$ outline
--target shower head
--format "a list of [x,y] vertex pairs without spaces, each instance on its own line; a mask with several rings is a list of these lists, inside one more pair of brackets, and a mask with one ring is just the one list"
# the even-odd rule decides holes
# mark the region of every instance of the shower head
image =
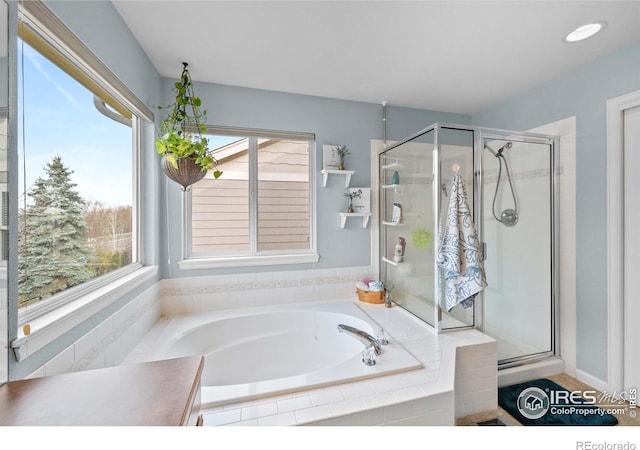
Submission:
[[513,144],[509,141],[501,147],[496,151],[495,151],[487,144],[485,144],[485,148],[489,150],[495,157],[500,157],[505,149],[509,149],[511,148]]

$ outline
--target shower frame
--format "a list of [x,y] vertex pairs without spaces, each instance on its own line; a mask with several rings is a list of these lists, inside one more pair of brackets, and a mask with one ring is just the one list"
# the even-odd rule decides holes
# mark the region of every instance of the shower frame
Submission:
[[[551,343],[549,351],[507,359],[499,361],[499,368],[507,368],[556,356],[559,350],[559,257],[558,253],[559,221],[559,182],[558,178],[559,156],[559,137],[542,134],[445,123],[435,123],[422,129],[402,140],[379,149],[377,161],[380,186],[378,205],[379,254],[377,258],[380,265],[380,278],[385,280],[387,272],[383,256],[384,250],[387,245],[383,224],[385,203],[385,195],[383,191],[384,175],[382,160],[383,155],[428,133],[433,131],[433,153],[432,157],[433,169],[432,189],[433,217],[433,245],[436,247],[441,238],[440,230],[441,216],[444,212],[441,207],[442,202],[440,188],[442,184],[444,170],[442,166],[443,150],[440,135],[443,130],[456,130],[473,133],[472,163],[473,183],[473,219],[480,241],[485,244],[483,208],[485,194],[483,184],[482,154],[486,142],[492,140],[502,140],[516,143],[549,144],[550,190],[549,206],[550,210],[550,276],[551,286],[550,293]],[[465,326],[448,327],[443,325],[442,298],[438,282],[433,282],[433,295],[436,300],[432,325],[438,334],[464,329],[474,329],[484,330],[485,320],[485,291],[480,292],[474,302],[473,323]],[[441,276],[441,269],[434,263],[434,280],[439,280]],[[407,310],[422,320],[427,322],[409,310]]]

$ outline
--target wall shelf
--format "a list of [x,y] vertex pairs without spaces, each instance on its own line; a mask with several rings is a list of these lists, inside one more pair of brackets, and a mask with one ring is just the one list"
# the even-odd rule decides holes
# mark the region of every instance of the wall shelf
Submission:
[[389,259],[385,257],[382,257],[382,261],[390,265],[394,266],[398,266],[399,263],[396,262]]
[[405,226],[405,224],[403,221],[399,222],[395,222],[383,221],[381,223],[386,226]]
[[345,188],[349,186],[351,177],[356,171],[346,170],[335,170],[323,169],[322,171],[321,169],[323,187],[326,187],[329,174],[345,175]]
[[384,165],[382,165],[381,169],[385,170],[394,169],[400,169],[404,166],[397,161]]
[[340,217],[340,224],[341,228],[344,228],[346,224],[347,218],[352,217],[362,217],[362,227],[366,229],[371,213],[345,213],[341,212],[339,213]]

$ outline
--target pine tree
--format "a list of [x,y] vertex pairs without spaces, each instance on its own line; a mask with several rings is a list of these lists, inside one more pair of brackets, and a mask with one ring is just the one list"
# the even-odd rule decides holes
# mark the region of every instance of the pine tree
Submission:
[[20,211],[19,262],[19,292],[20,304],[41,300],[67,288],[80,284],[92,278],[93,274],[88,266],[90,252],[86,240],[86,225],[84,216],[85,202],[75,189],[76,184],[71,181],[70,176],[74,172],[65,167],[60,156],[56,156],[44,169],[47,176],[37,178],[32,189],[27,193],[29,200],[25,211]]

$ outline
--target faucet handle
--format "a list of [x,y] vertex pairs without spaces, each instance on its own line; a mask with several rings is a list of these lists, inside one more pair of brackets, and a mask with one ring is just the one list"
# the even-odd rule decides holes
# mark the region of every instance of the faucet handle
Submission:
[[376,350],[374,345],[373,344],[368,346],[363,350],[362,357],[362,361],[365,365],[372,366],[376,364]]
[[389,335],[384,328],[380,328],[376,336],[376,338],[380,343],[382,345],[388,345],[389,343]]

